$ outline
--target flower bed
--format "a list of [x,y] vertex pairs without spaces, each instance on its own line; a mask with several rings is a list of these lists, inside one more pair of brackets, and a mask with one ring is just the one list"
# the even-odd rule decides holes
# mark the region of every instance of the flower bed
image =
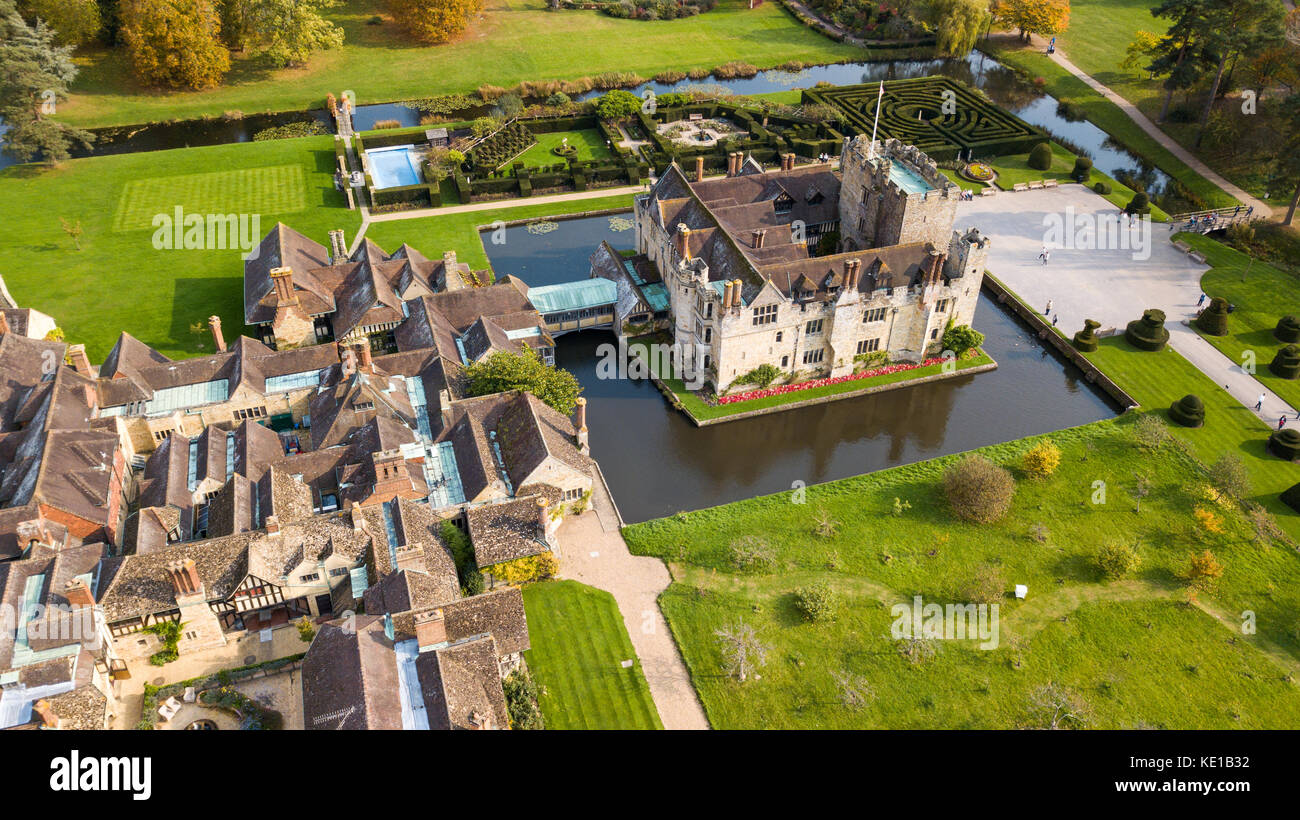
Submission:
[[963,176],[973,181],[986,182],[990,182],[996,177],[996,173],[994,169],[986,163],[976,162],[971,162],[966,165],[962,172]]
[[[717,398],[717,404],[722,405],[792,393],[815,388],[860,380],[942,364],[945,360],[942,356],[928,358],[919,363],[898,363],[837,377],[829,377],[723,396]],[[964,354],[966,358],[980,355],[977,349]]]

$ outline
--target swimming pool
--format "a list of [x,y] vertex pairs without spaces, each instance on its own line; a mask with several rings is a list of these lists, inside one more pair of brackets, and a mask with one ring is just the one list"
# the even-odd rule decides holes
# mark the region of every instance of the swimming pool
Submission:
[[372,180],[376,189],[380,189],[419,184],[421,180],[416,164],[414,145],[405,145],[366,150]]
[[931,185],[915,171],[898,162],[893,162],[890,168],[890,179],[907,193],[921,193],[933,189]]

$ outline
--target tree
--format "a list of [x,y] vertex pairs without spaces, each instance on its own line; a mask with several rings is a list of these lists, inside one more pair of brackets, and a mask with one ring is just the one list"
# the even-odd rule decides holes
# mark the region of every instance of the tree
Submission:
[[1134,473],[1135,483],[1127,489],[1129,494],[1134,500],[1135,505],[1134,512],[1140,514],[1140,506],[1142,499],[1149,495],[1151,487],[1151,481],[1147,475],[1139,473]]
[[122,36],[135,74],[144,84],[169,88],[203,90],[219,85],[230,67],[229,52],[220,39],[220,21],[211,0],[122,0]]
[[1030,696],[1031,722],[1038,728],[1052,730],[1086,727],[1090,719],[1087,704],[1078,694],[1069,688],[1053,682],[1038,688]]
[[1103,544],[1098,550],[1095,560],[1097,566],[1104,577],[1113,580],[1124,578],[1134,572],[1140,564],[1140,558],[1135,548],[1128,543],[1117,541],[1111,541]]
[[742,622],[716,630],[714,634],[718,638],[723,661],[723,666],[728,675],[743,683],[749,679],[765,662],[769,649],[758,637],[753,627]]
[[66,219],[61,217],[60,220],[62,230],[69,236],[73,243],[76,250],[81,251],[80,239],[83,229],[80,220],[70,222]]
[[581,389],[575,377],[568,371],[546,365],[533,349],[524,349],[519,352],[497,351],[480,361],[471,364],[464,369],[468,395],[475,396],[518,390],[528,391],[554,409],[566,415],[572,412]]
[[66,98],[68,87],[78,73],[71,56],[72,47],[56,44],[54,31],[40,19],[30,26],[18,12],[12,0],[0,0],[0,118],[9,126],[4,141],[5,152],[21,161],[30,161],[39,156],[48,162],[59,162],[69,158],[73,144],[88,147],[94,138],[90,133],[64,125],[47,118],[54,113],[57,102]]
[[1300,201],[1300,93],[1289,96],[1283,103],[1284,116],[1279,124],[1279,147],[1273,161],[1270,177],[1271,183],[1281,189],[1293,191],[1283,224],[1289,225],[1293,223]]
[[1140,30],[1136,32],[1134,40],[1126,47],[1125,58],[1120,62],[1120,67],[1131,70],[1142,67],[1151,73],[1147,67],[1159,54],[1159,50],[1162,39],[1158,34],[1144,30]]
[[634,94],[625,90],[615,89],[602,96],[595,104],[595,110],[599,118],[610,121],[616,121],[633,117],[641,108],[642,104],[641,99]]
[[1147,69],[1153,77],[1164,76],[1165,98],[1156,122],[1165,122],[1175,91],[1191,88],[1209,68],[1210,60],[1204,51],[1206,9],[1211,0],[1164,0],[1150,12],[1158,19],[1171,21]]
[[1282,40],[1283,6],[1276,0],[1209,0],[1206,18],[1208,48],[1217,54],[1218,59],[1208,98],[1202,112],[1200,127],[1195,145],[1200,148],[1228,61],[1243,54],[1256,53]]
[[1250,476],[1240,456],[1232,453],[1224,453],[1209,467],[1209,477],[1214,487],[1231,497],[1240,500],[1250,494],[1252,485]]
[[345,40],[343,30],[324,18],[320,12],[338,5],[338,0],[232,0],[232,4],[242,5],[248,39],[260,46],[264,54],[278,67],[304,65],[312,52],[340,48]]
[[796,609],[805,620],[813,622],[817,621],[830,620],[834,616],[837,606],[837,600],[834,592],[826,582],[818,582],[807,586],[796,589],[793,594],[793,602]]
[[921,8],[921,16],[924,22],[935,30],[938,52],[943,55],[958,57],[964,56],[972,50],[980,35],[984,33],[991,17],[986,0],[930,0]]
[[470,20],[482,10],[484,0],[387,0],[388,10],[400,27],[413,38],[421,42],[432,44],[447,42],[463,32],[468,27]]
[[1202,553],[1190,555],[1188,566],[1184,572],[1184,579],[1190,589],[1204,591],[1212,589],[1224,573],[1224,566],[1210,550],[1206,549]]
[[999,21],[1018,29],[1022,39],[1027,42],[1031,33],[1046,36],[1054,36],[1065,30],[1069,22],[1070,6],[1068,0],[1000,0],[996,12]]
[[977,523],[990,523],[1003,517],[1009,509],[1015,492],[1014,480],[1008,471],[981,455],[971,453],[948,468],[943,475],[944,491],[953,510],[960,518]]
[[942,344],[945,350],[952,350],[958,357],[983,344],[986,336],[967,325],[953,325],[946,328],[942,338]]
[[95,0],[24,0],[23,10],[26,17],[43,21],[55,31],[57,44],[76,47],[85,44],[97,35],[102,25],[99,6]]

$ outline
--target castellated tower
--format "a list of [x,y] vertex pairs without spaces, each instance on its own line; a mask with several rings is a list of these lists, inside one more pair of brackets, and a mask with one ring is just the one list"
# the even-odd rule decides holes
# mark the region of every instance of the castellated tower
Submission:
[[859,136],[845,142],[841,160],[840,222],[841,250],[846,252],[927,241],[940,250],[947,247],[953,226],[960,188],[940,173],[934,161],[915,147],[890,139],[876,145],[873,153],[870,138]]

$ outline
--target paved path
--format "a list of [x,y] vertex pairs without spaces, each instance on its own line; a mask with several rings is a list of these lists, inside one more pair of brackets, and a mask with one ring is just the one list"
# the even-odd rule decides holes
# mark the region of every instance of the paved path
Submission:
[[1184,322],[1194,317],[1201,292],[1200,279],[1207,267],[1173,247],[1167,225],[1152,222],[1148,252],[1125,249],[1076,249],[1053,244],[1046,266],[1037,257],[1047,241],[1047,219],[1058,218],[1064,222],[1071,213],[1096,225],[1100,216],[1118,217],[1119,209],[1081,185],[1067,184],[1054,189],[1009,193],[958,203],[957,226],[977,226],[992,239],[987,268],[1030,305],[1046,307],[1049,298],[1060,328],[1069,335],[1081,328],[1088,317],[1101,323],[1101,329],[1122,328],[1149,307],[1165,310],[1171,346],[1248,408],[1253,409],[1261,393],[1267,395],[1258,416],[1272,428],[1282,413],[1289,413],[1294,426],[1297,411],[1212,346]]
[[561,576],[608,591],[614,596],[641,664],[657,709],[666,729],[709,729],[708,721],[696,695],[687,670],[658,604],[658,598],[672,580],[666,565],[658,558],[632,556],[618,528],[612,504],[598,480],[592,497],[594,510],[564,521],[558,532]]
[[[1266,219],[1273,214],[1272,210],[1267,204],[1230,182],[1214,171],[1165,133],[1132,103],[1079,68],[1068,59],[1058,44],[1054,53],[1048,56],[1056,63],[1116,105],[1123,111],[1152,138],[1199,174],[1244,204],[1255,208],[1255,212]],[[1033,35],[1033,42],[1046,51],[1047,41],[1037,35]]]

